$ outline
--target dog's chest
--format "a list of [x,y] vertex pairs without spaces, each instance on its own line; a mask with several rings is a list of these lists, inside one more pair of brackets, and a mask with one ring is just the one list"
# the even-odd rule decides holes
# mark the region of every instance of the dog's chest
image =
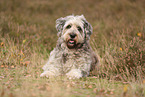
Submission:
[[63,53],[62,54],[62,62],[61,60],[62,64],[61,62],[62,66],[61,64],[62,70],[64,72],[68,72],[70,69],[79,68],[77,69],[84,68],[85,63],[86,64],[90,64],[90,60],[91,60],[89,55],[87,53],[79,52],[68,52],[70,53],[65,52]]
[[73,61],[77,61],[77,58],[78,60],[81,56],[82,55],[78,52],[70,53],[64,52],[62,55],[62,61],[64,64],[68,61],[73,60]]

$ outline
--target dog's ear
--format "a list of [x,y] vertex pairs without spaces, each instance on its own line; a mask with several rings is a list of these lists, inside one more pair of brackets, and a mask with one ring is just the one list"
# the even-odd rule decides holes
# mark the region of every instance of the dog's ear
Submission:
[[91,24],[86,21],[84,21],[84,27],[86,31],[86,34],[90,36],[92,33],[93,29],[91,25]]
[[62,33],[63,27],[66,21],[64,17],[63,19],[62,17],[56,20],[56,30],[58,31],[57,35],[60,37]]
[[82,20],[84,23],[84,28],[86,35],[87,38],[89,38],[93,31],[93,29],[91,25],[85,18],[82,14],[81,16],[80,16]]

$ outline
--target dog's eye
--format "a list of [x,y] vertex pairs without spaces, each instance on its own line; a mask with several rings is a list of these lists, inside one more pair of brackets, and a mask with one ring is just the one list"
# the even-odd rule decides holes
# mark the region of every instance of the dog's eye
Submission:
[[81,27],[77,27],[78,31],[81,32],[82,30],[82,28]]
[[71,28],[71,25],[69,25],[65,28],[67,29]]

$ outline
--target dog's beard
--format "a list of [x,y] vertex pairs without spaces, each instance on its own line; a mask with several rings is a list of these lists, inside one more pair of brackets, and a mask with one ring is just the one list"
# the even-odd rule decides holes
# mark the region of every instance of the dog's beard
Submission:
[[72,39],[69,39],[67,42],[67,47],[70,49],[76,48],[77,45],[76,40]]
[[84,43],[85,42],[81,43],[76,43],[78,42],[74,39],[69,39],[66,43],[68,48],[71,49],[77,49],[82,47]]
[[84,42],[83,37],[81,35],[77,35],[75,38],[71,38],[69,32],[67,35],[66,33],[63,37],[66,44],[69,49],[76,49],[81,47],[81,46]]

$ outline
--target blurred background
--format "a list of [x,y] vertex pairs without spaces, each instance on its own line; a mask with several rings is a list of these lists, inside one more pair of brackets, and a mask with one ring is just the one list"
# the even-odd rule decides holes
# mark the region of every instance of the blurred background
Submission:
[[[138,74],[142,79],[145,73],[145,12],[145,0],[0,0],[0,40],[1,46],[0,50],[1,60],[0,64],[4,65],[17,67],[22,63],[26,65],[27,61],[33,65],[35,64],[39,64],[37,69],[41,69],[40,67],[45,63],[40,61],[48,59],[50,51],[55,47],[57,39],[57,32],[55,28],[55,20],[61,17],[65,17],[65,16],[74,14],[75,15],[84,15],[88,21],[88,22],[92,24],[93,28],[93,33],[90,42],[94,50],[100,57],[101,65],[100,63],[99,71],[94,71],[93,74],[104,77],[122,80],[126,80],[131,74],[136,79]],[[38,63],[36,56],[40,56]],[[36,59],[34,62],[34,58]]]

